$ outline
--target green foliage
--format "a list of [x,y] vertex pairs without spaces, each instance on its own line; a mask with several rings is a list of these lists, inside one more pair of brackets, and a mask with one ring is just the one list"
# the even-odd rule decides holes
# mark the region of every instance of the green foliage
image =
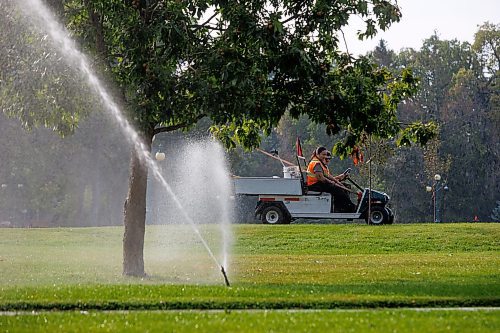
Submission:
[[402,132],[396,143],[400,146],[410,146],[412,142],[415,143],[420,143],[421,145],[425,145],[431,140],[435,137],[438,132],[438,125],[434,122],[430,122],[425,124],[419,123],[413,123],[407,126]]
[[[438,146],[423,152],[416,150],[403,150],[391,163],[398,163],[401,167],[385,174],[386,179],[398,178],[394,199],[394,204],[400,205],[399,211],[406,215],[405,220],[428,216],[432,209],[431,201],[422,189],[431,184],[435,173],[440,173],[450,189],[444,199],[445,215],[448,220],[471,220],[474,215],[479,215],[484,220],[488,220],[498,191],[495,186],[498,175],[497,168],[498,160],[496,152],[499,148],[497,137],[498,120],[494,116],[498,107],[494,97],[498,95],[495,85],[497,75],[493,75],[491,69],[495,62],[494,54],[483,37],[488,36],[494,46],[495,27],[488,24],[481,26],[476,36],[478,39],[473,45],[455,40],[441,40],[436,34],[425,40],[420,50],[405,49],[391,60],[395,69],[403,66],[413,68],[413,73],[421,79],[419,92],[407,103],[400,106],[399,114],[402,121],[410,124],[416,121],[432,121],[439,127]],[[401,144],[408,144],[412,136],[418,135],[421,127],[414,128],[410,126],[399,139]],[[408,197],[416,198],[410,203],[405,202]],[[399,171],[402,166],[406,172],[403,174]]]
[[[413,95],[417,90],[419,80],[415,77],[410,69],[404,69],[397,77],[387,69],[375,66],[368,58],[362,57],[350,63],[350,58],[345,58],[332,71],[328,76],[328,85],[320,92],[329,97],[314,96],[318,104],[316,109],[309,109],[307,113],[313,122],[324,123],[324,110],[328,110],[327,133],[331,135],[339,133],[343,128],[347,133],[343,142],[337,142],[333,150],[336,155],[343,157],[347,156],[355,145],[364,143],[369,135],[382,139],[394,139],[402,130],[396,111],[399,103]],[[429,124],[421,124],[419,134],[412,137],[412,141],[425,144],[419,140],[429,139],[436,135],[435,127]]]
[[479,60],[484,68],[486,69],[489,76],[498,81],[498,77],[500,69],[500,24],[495,24],[487,22],[480,26],[474,37],[474,42],[472,46],[473,50],[479,55]]
[[251,147],[255,147],[259,145],[261,140],[261,130],[255,121],[249,120],[250,121],[245,121],[239,125],[233,123],[226,125],[212,125],[210,129],[212,133],[226,148],[233,149],[239,145],[247,149],[249,151]]
[[396,55],[394,51],[388,48],[387,42],[385,40],[381,39],[378,44],[373,51],[368,53],[368,56],[376,63],[380,66],[384,66],[390,70],[394,68],[394,62]]
[[115,76],[132,108],[134,118],[143,130],[178,124],[192,124],[202,116],[209,116],[213,123],[211,130],[229,149],[239,145],[249,149],[259,145],[261,132],[268,135],[287,111],[296,119],[307,114],[314,122],[325,125],[330,135],[346,129],[356,142],[362,139],[364,132],[385,137],[394,137],[400,129],[393,110],[397,104],[414,93],[417,82],[408,70],[394,78],[388,71],[378,69],[365,58],[355,59],[338,51],[337,31],[347,24],[350,15],[360,14],[367,28],[359,34],[361,38],[373,36],[379,28],[384,30],[400,18],[399,8],[391,1],[378,1],[372,4],[366,1],[346,2],[304,2],[299,5],[285,1],[265,1],[257,0],[238,2],[210,1],[173,1],[131,2],[95,0],[84,2],[73,0],[67,3],[70,28],[89,45],[99,44]]
[[[6,184],[0,190],[0,221],[9,221],[14,227],[41,226],[74,226],[119,225],[122,212],[122,195],[126,190],[128,148],[124,142],[121,134],[114,131],[104,131],[113,124],[102,115],[95,114],[81,121],[75,134],[64,138],[46,128],[34,128],[29,132],[20,131],[20,122],[14,119],[10,119],[0,112],[0,132],[3,137],[0,162],[0,184]],[[101,135],[91,135],[97,132]]]
[[84,76],[68,63],[62,62],[63,55],[54,50],[55,42],[48,39],[46,35],[34,27],[24,24],[29,18],[10,0],[5,0],[0,5],[2,16],[0,23],[0,56],[2,60],[0,75],[0,111],[11,117],[19,119],[22,126],[29,130],[39,126],[47,127],[63,136],[73,133],[81,118],[85,117],[99,102],[93,97],[91,88],[86,85]]
[[[497,75],[491,75],[492,71],[485,67],[484,55],[493,62],[494,54],[489,51],[478,53],[477,48],[458,41],[441,40],[435,35],[424,41],[421,50],[405,49],[398,53],[388,49],[383,41],[368,57],[398,78],[401,69],[411,69],[412,79],[418,78],[418,92],[398,105],[397,115],[402,131],[390,139],[377,138],[373,133],[370,140],[361,136],[363,144],[359,146],[364,152],[365,161],[371,159],[372,183],[377,188],[385,191],[392,197],[391,206],[396,211],[397,219],[406,222],[431,220],[433,207],[431,196],[425,192],[425,186],[432,185],[435,173],[440,173],[450,190],[443,197],[443,215],[446,221],[456,221],[471,220],[474,215],[481,216],[481,220],[488,221],[497,196],[498,158],[499,143],[496,139],[499,126]],[[302,126],[308,130],[299,134],[304,142],[311,143],[312,147],[320,145],[332,146],[335,153],[340,156],[348,156],[353,151],[348,147],[356,142],[356,137],[342,131],[336,136],[329,138],[322,135],[315,124],[307,123]],[[338,172],[349,166],[360,173],[354,177],[362,184],[368,184],[368,164],[354,167],[350,160],[340,161],[333,160],[331,169]],[[495,29],[490,26],[484,26],[479,30],[493,38]],[[418,141],[428,143],[424,149],[412,145]],[[288,133],[300,132],[294,127],[289,127]],[[284,127],[279,133],[288,132]],[[290,140],[279,136],[278,140]]]
[[421,49],[417,51],[411,49],[402,51],[396,58],[394,66],[398,66],[411,67],[415,76],[420,79],[420,88],[415,97],[419,107],[423,109],[418,114],[418,119],[434,120],[439,118],[440,109],[445,106],[447,94],[449,88],[454,74],[462,68],[469,68],[473,67],[477,68],[478,64],[474,54],[471,51],[471,45],[466,42],[461,42],[457,40],[440,40],[438,36],[435,34],[423,42]]

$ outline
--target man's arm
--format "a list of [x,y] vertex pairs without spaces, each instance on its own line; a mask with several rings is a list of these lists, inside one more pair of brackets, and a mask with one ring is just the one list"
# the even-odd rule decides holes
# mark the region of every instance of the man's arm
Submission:
[[[355,192],[350,189],[346,187],[338,180],[337,179],[338,175],[337,177],[334,177],[330,175],[324,175],[323,172],[315,172],[316,178],[317,176],[318,181],[325,183],[330,183],[347,191],[355,193]],[[345,179],[346,177],[342,174],[341,174],[342,178],[340,179]]]
[[338,175],[334,177],[332,178],[334,178],[338,181],[342,181],[346,179],[347,177],[347,175],[343,173]]
[[318,181],[325,183],[330,183],[336,186],[340,187],[344,189],[347,189],[341,182],[334,177],[330,175],[324,175],[323,172],[315,172],[316,178],[317,176]]
[[326,177],[331,180],[338,183],[341,181],[343,181],[346,177],[346,175],[342,174],[340,174],[336,176],[328,175]]

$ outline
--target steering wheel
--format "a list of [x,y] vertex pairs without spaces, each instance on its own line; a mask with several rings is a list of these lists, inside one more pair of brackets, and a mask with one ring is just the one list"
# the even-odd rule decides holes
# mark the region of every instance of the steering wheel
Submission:
[[349,178],[350,174],[352,170],[351,168],[347,168],[343,173],[343,176],[344,174],[346,178]]

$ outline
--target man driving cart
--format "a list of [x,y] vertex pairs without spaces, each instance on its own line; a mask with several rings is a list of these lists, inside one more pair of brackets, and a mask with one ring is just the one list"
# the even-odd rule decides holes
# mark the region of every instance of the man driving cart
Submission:
[[[394,223],[394,214],[388,206],[390,198],[386,193],[360,186],[350,177],[351,168],[346,169],[343,173],[333,177],[328,170],[328,165],[331,159],[331,153],[324,147],[318,147],[313,153],[305,175],[299,165],[303,159],[302,150],[298,142],[297,147],[297,165],[284,160],[277,156],[277,152],[265,154],[280,161],[283,167],[283,178],[277,176],[267,177],[234,177],[235,194],[253,196],[258,196],[255,212],[255,217],[266,224],[288,224],[297,219],[344,219],[349,220],[364,219],[367,223],[377,225]],[[356,192],[343,182],[347,181],[358,190],[358,205],[353,204],[348,194]],[[332,213],[332,200],[334,204]]]
[[329,173],[328,165],[332,157],[329,151],[324,147],[320,145],[313,153],[307,169],[307,179],[306,184],[309,191],[326,192],[331,194],[333,198],[334,212],[350,213],[356,211],[356,205],[349,199],[349,189],[345,187],[346,186],[340,182],[348,177],[345,173],[334,176]]

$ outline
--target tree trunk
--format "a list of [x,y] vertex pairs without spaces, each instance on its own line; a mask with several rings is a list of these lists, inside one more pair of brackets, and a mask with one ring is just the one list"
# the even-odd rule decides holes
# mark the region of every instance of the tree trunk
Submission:
[[[145,276],[143,255],[145,228],[146,210],[146,201],[148,166],[141,162],[135,147],[131,156],[128,194],[124,207],[124,226],[125,228],[123,240],[123,275],[132,276]],[[152,136],[147,135],[147,148],[151,149]]]
[[104,38],[103,25],[101,17],[103,14],[98,12],[92,3],[88,0],[84,0],[84,4],[86,5],[89,17],[90,22],[94,29],[95,37],[95,47],[101,59],[105,59],[108,55],[107,48]]
[[64,16],[64,4],[63,0],[47,0],[47,3],[49,7],[50,8],[54,11],[56,15],[59,19],[63,20]]

